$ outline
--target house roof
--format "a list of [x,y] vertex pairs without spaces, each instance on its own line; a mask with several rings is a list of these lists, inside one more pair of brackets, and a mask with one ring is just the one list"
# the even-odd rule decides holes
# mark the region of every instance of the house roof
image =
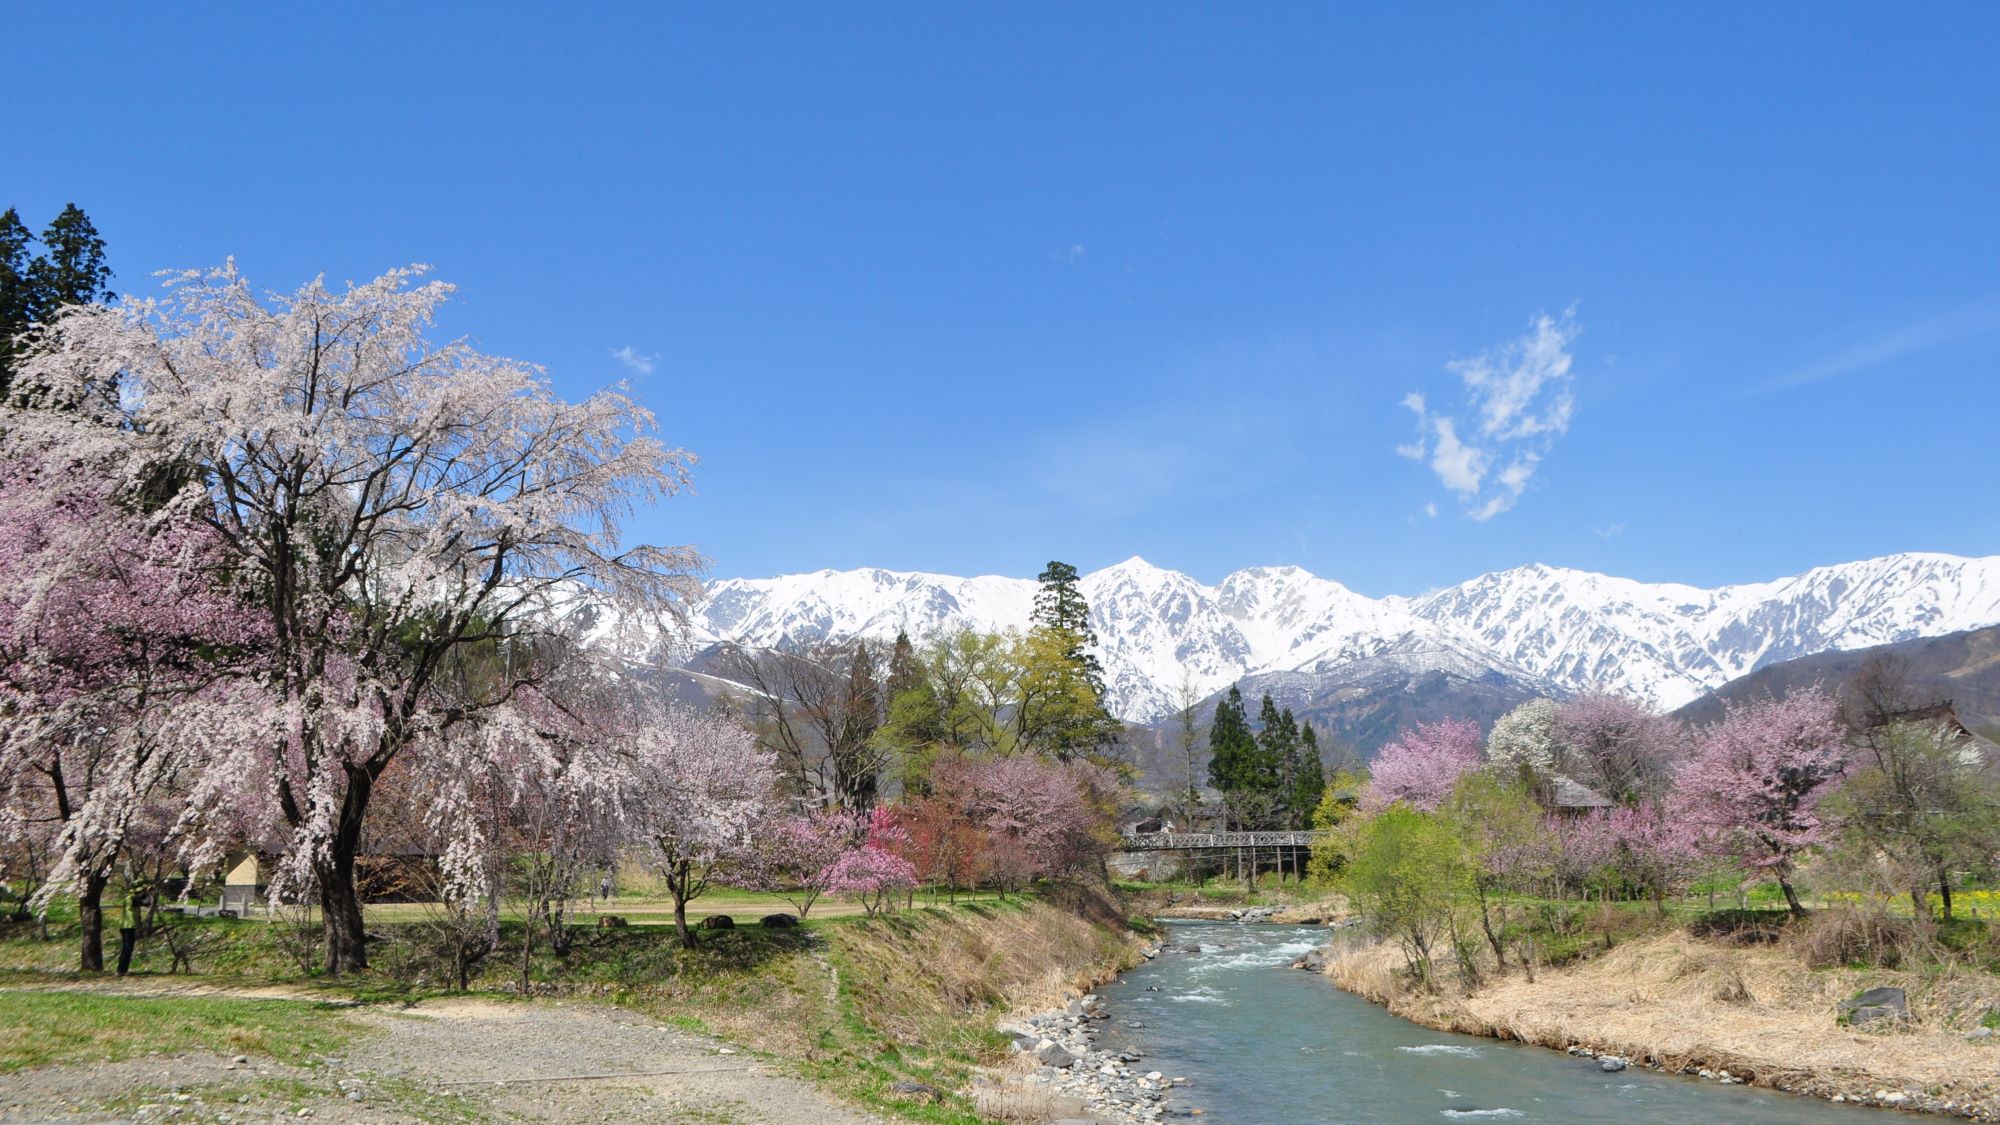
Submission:
[[1591,809],[1615,807],[1617,803],[1568,777],[1558,776],[1554,779],[1552,805],[1560,809]]

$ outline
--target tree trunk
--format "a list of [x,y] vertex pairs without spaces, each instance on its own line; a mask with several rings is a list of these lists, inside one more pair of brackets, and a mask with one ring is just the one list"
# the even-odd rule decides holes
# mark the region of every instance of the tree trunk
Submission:
[[88,972],[101,972],[104,967],[102,940],[103,923],[102,912],[102,896],[108,881],[108,875],[99,873],[86,873],[78,892],[78,913],[81,930],[80,947],[80,970]]
[[365,768],[349,766],[347,770],[348,786],[332,839],[328,843],[328,861],[314,865],[319,887],[327,973],[336,976],[368,969],[362,907],[355,876],[362,826],[372,790],[373,777]]
[[684,948],[691,950],[697,947],[696,936],[688,925],[686,913],[687,893],[691,871],[691,864],[683,859],[670,870],[668,884],[674,903],[674,915],[677,932]]
[[1788,878],[1780,876],[1777,880],[1793,918],[1803,918],[1808,913],[1798,898],[1794,889]]
[[1948,922],[1953,920],[1953,903],[1948,873],[1941,865],[1937,872],[1937,882],[1941,899],[1942,919]]

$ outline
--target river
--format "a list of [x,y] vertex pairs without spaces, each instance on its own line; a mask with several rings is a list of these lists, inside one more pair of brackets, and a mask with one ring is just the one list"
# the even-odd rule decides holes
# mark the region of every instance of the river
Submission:
[[1201,1120],[1224,1125],[1301,1125],[1305,1123],[1515,1120],[1537,1122],[1697,1123],[1711,1125],[1884,1121],[1886,1112],[1639,1070],[1605,1073],[1595,1060],[1489,1039],[1429,1031],[1337,988],[1319,974],[1287,969],[1288,963],[1328,938],[1325,928],[1174,922],[1168,924],[1168,951],[1098,990],[1110,1015],[1099,1045],[1119,1050],[1132,1045],[1145,1053],[1141,1068],[1191,1079],[1176,1101],[1203,1109]]

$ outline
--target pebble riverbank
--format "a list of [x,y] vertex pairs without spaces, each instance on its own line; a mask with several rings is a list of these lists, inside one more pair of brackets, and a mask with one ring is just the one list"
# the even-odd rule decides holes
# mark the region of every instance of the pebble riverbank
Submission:
[[[1187,1106],[1174,1096],[1189,1080],[1149,1068],[1140,1049],[1111,1050],[1098,1044],[1110,1027],[1110,1017],[1096,994],[1086,994],[1063,1008],[1002,1022],[999,1029],[1014,1034],[1014,1049],[1033,1058],[1037,1065],[1027,1080],[1054,1092],[1082,1100],[1089,1108],[1089,1120],[1106,1125],[1147,1125],[1167,1119],[1198,1116],[1202,1110]],[[1158,956],[1162,946],[1154,944],[1141,952],[1148,961]],[[1127,1021],[1126,1026],[1133,1029],[1143,1026],[1136,1021]]]

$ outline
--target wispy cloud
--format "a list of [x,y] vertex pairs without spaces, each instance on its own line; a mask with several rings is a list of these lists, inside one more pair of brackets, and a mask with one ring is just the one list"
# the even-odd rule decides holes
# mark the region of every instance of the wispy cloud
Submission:
[[[1398,455],[1428,466],[1444,486],[1457,496],[1472,519],[1485,521],[1515,506],[1544,458],[1569,427],[1575,408],[1571,345],[1581,330],[1570,308],[1557,318],[1543,313],[1531,318],[1527,332],[1468,359],[1453,361],[1446,367],[1460,378],[1463,392],[1460,404],[1448,412],[1434,407],[1423,393],[1412,391],[1400,403],[1415,415],[1418,430],[1414,441],[1395,447]],[[1471,426],[1469,432],[1461,432],[1461,417]]]
[[658,356],[643,354],[629,345],[611,350],[611,356],[635,375],[648,375],[653,374]]
[[1913,323],[1860,342],[1772,380],[1745,389],[1743,398],[1791,389],[1885,365],[1959,341],[2000,331],[2000,297],[1995,297],[1947,314]]
[[1612,522],[1606,526],[1592,528],[1592,534],[1601,539],[1609,539],[1621,536],[1628,526],[1622,522]]

